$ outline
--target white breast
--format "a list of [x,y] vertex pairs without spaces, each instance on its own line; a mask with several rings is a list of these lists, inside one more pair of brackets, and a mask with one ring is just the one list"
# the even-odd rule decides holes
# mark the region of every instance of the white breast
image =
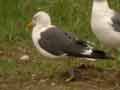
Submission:
[[96,10],[95,9],[94,7],[92,14],[92,18],[91,22],[92,30],[95,34],[98,39],[103,43],[108,46],[114,48],[120,47],[120,33],[116,32],[112,26],[112,22],[111,17],[113,16],[113,12],[110,8],[109,10],[107,9],[103,9],[105,10],[100,9],[100,11]]

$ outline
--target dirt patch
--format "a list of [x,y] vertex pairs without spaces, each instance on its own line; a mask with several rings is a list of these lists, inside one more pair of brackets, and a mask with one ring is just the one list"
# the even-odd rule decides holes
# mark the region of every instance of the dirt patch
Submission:
[[[96,89],[94,90],[98,90],[98,89],[102,90],[106,90],[106,88],[112,88],[109,90],[120,90],[120,70],[110,70],[112,69],[108,70],[110,69],[104,70],[100,68],[97,68],[93,65],[87,65],[83,64],[79,66],[74,68],[74,72],[75,76],[74,80],[70,82],[78,82],[82,84],[84,84],[85,87],[90,86],[96,87]],[[63,76],[68,77],[69,77],[69,73],[67,72],[66,71],[63,75]],[[102,89],[99,88],[101,87]]]
[[120,71],[118,70],[105,70],[98,68],[93,65],[86,65],[83,64],[78,67],[75,67],[74,70],[75,76],[75,80],[70,82],[65,82],[65,79],[69,77],[69,76],[68,72],[62,73],[59,78],[54,78],[56,77],[51,78],[45,77],[41,77],[44,75],[41,73],[37,73],[37,72],[34,74],[30,72],[25,72],[21,71],[16,73],[17,74],[10,74],[12,75],[5,73],[7,74],[1,75],[0,76],[0,90],[49,90],[47,89],[52,90],[120,90]]

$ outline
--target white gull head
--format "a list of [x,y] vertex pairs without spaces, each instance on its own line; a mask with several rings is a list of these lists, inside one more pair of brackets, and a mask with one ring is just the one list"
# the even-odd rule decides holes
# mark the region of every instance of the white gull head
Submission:
[[36,13],[33,17],[32,22],[34,26],[39,25],[43,27],[47,26],[51,24],[50,16],[45,12],[44,11],[40,11]]
[[38,40],[42,39],[41,38],[41,33],[46,31],[46,29],[47,31],[49,27],[52,27],[51,23],[51,19],[49,15],[45,12],[44,11],[40,11],[35,14],[34,15],[32,21],[33,26],[32,37],[33,42],[38,51],[44,56],[51,58],[55,58],[58,57],[51,54],[42,48],[39,44]]

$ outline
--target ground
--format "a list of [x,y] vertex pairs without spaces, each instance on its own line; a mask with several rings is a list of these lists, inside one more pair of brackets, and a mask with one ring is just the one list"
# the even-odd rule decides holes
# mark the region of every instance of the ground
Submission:
[[[105,47],[101,44],[99,42],[96,38],[91,31],[90,24],[91,9],[92,5],[92,0],[36,0],[11,0],[13,1],[7,0],[0,0],[0,90],[49,90],[47,89],[54,90],[119,90],[120,88],[120,77],[119,79],[120,71],[119,69],[120,67],[119,54],[118,57],[114,60],[99,60],[95,62],[86,61],[86,59],[74,58],[67,58],[51,59],[41,56],[37,51],[33,45],[31,38],[31,31],[29,31],[26,27],[27,23],[32,19],[32,15],[37,11],[39,10],[43,10],[49,13],[52,18],[52,22],[58,26],[62,29],[66,31],[70,31],[75,33],[79,38],[86,40],[88,40],[95,43],[95,47],[104,50],[108,52],[112,52],[111,51],[110,49]],[[68,78],[68,71],[72,68],[74,68],[76,75],[76,80],[74,81],[69,82],[65,82],[65,79]],[[120,1],[118,0],[109,0],[109,3],[111,7],[112,8],[119,11],[120,9]],[[29,58],[25,59],[21,59],[25,54]],[[80,67],[76,67],[79,66],[80,64]]]

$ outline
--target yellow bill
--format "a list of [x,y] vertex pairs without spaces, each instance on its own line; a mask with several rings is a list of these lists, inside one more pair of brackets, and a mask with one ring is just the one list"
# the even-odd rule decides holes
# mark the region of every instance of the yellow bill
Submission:
[[30,22],[27,24],[27,28],[30,28],[30,31],[32,27],[33,29],[33,24],[34,23]]

